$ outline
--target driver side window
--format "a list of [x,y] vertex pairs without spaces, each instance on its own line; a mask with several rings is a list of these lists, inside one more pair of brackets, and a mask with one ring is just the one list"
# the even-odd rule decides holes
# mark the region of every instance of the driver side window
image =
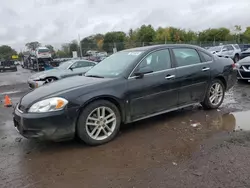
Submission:
[[150,68],[153,72],[155,72],[163,70],[170,69],[171,67],[171,63],[170,54],[168,49],[163,49],[165,50],[160,50],[152,53],[147,56],[139,65],[137,70],[139,70],[146,67]]

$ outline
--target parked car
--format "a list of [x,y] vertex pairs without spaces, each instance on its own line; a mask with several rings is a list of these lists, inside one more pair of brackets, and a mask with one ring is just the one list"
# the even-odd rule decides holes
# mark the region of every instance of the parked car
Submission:
[[33,89],[54,81],[69,77],[78,75],[82,75],[91,68],[96,65],[96,63],[91,61],[83,60],[69,60],[71,61],[62,62],[59,66],[52,69],[40,72],[33,75],[28,79],[28,83],[30,88]]
[[250,56],[250,48],[249,48],[246,50],[241,52],[240,59],[242,59],[246,57]]
[[227,44],[229,45],[224,45],[211,47],[207,50],[209,51],[213,54],[214,54],[220,57],[224,57],[233,59],[235,63],[239,61],[241,52],[241,50],[238,44]]
[[21,135],[28,138],[36,138],[50,140],[60,140],[71,139],[76,136],[89,145],[96,145],[103,144],[110,141],[118,134],[121,123],[129,123],[186,107],[200,102],[205,109],[216,109],[222,104],[225,92],[233,86],[237,80],[236,76],[237,72],[234,62],[229,58],[221,58],[213,55],[202,48],[190,45],[162,45],[152,46],[130,49],[118,52],[105,59],[91,69],[82,76],[78,76],[62,80],[48,84],[29,93],[22,98],[14,109],[14,125]]
[[250,80],[250,56],[247,56],[249,57],[244,57],[246,58],[242,59],[236,63],[236,66],[238,71],[237,76],[238,80],[246,80],[246,81]]
[[6,60],[1,62],[0,63],[0,72],[9,71],[17,71],[17,66],[16,66],[14,61],[12,60]]
[[39,59],[42,58],[48,59],[52,58],[52,56],[50,50],[46,47],[38,47],[35,51],[31,51],[31,55],[32,55]]
[[242,52],[250,48],[250,44],[239,44],[239,48],[240,47]]

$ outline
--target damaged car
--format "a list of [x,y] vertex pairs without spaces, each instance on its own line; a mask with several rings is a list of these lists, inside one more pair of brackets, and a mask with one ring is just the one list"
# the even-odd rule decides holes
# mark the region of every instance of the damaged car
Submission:
[[216,56],[197,46],[174,44],[172,45],[157,45],[124,50],[116,53],[108,57],[86,72],[84,76],[77,76],[50,83],[43,86],[30,92],[21,98],[14,110],[14,125],[20,134],[27,138],[32,138],[58,141],[72,139],[76,137],[90,145],[98,145],[106,143],[110,141],[118,135],[121,124],[125,124],[137,121],[179,109],[199,103],[206,109],[217,109],[223,102],[224,96],[226,91],[233,87],[237,80],[237,72],[233,60],[229,58],[221,58]]
[[40,72],[33,75],[28,79],[28,84],[30,88],[30,89],[34,89],[46,84],[65,78],[73,76],[82,75],[98,63],[95,62],[86,60],[71,60],[62,63],[57,67],[50,70]]

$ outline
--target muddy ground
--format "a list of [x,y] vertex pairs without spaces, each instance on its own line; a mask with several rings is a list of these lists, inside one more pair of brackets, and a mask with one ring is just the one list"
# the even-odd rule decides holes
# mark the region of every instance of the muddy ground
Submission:
[[[89,147],[74,141],[58,143],[33,141],[21,137],[14,128],[12,121],[11,108],[4,108],[1,102],[0,113],[0,188],[6,188],[43,188],[51,187],[55,188],[82,187],[92,188],[100,187],[125,188],[129,187],[141,188],[150,187],[154,188],[179,187],[193,188],[246,187],[250,187],[250,132],[250,124],[249,120],[250,114],[250,85],[246,83],[238,84],[226,95],[224,103],[219,110],[204,111],[199,105],[139,122],[123,126],[117,139],[105,145],[94,147]],[[2,100],[4,95],[8,94],[14,103],[28,91],[26,80],[31,75],[30,71],[20,69],[15,73],[0,73],[0,99]]]

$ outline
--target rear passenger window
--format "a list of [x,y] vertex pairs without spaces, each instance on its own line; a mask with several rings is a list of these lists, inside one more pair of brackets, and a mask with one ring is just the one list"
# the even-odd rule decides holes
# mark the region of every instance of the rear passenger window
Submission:
[[196,50],[188,48],[175,48],[177,49],[173,49],[173,52],[175,56],[175,58],[177,62],[177,67],[192,65],[196,64],[201,63],[201,60],[199,55]]
[[205,53],[200,51],[201,54],[204,58],[206,63],[207,62],[212,61],[212,57]]

